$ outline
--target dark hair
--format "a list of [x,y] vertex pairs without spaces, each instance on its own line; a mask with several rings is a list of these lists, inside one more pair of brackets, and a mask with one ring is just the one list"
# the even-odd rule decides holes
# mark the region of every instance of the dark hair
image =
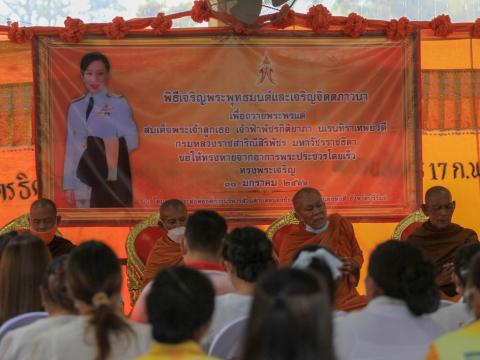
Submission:
[[455,253],[454,260],[453,259],[454,267],[454,271],[458,279],[463,287],[467,286],[466,285],[468,274],[469,265],[471,260],[476,254],[480,252],[480,243],[473,243],[467,244],[460,246]]
[[174,344],[194,339],[195,333],[204,325],[208,323],[212,316],[214,308],[215,291],[210,281],[205,275],[194,269],[183,267],[173,267],[161,271],[156,275],[146,301],[148,318],[153,328],[153,338],[158,342]]
[[222,250],[222,255],[224,259],[232,264],[235,274],[241,279],[251,283],[256,282],[261,274],[275,266],[275,262],[273,258],[272,245],[265,233],[259,229],[252,227],[245,227],[243,228],[235,228],[227,237]]
[[40,286],[43,275],[51,259],[50,252],[43,242],[37,237],[29,234],[24,234],[10,240],[4,250],[0,264],[0,324],[11,318],[24,313],[42,310],[40,291]]
[[209,210],[199,210],[192,214],[188,219],[186,225],[185,238],[189,249],[196,250],[213,254],[219,254],[227,229],[227,225],[225,219],[216,212]]
[[474,287],[479,290],[480,290],[480,254],[476,254],[471,260],[469,267],[468,274],[468,283],[469,285]]
[[323,279],[315,274],[297,269],[289,268],[284,268],[266,275],[258,282],[255,291],[251,310],[247,326],[245,344],[242,359],[247,360],[263,360],[267,359],[284,360],[329,360],[334,359],[332,340],[331,309]]
[[[319,258],[313,258],[307,268],[312,270],[322,276],[325,280],[329,293],[329,297],[333,305],[336,290],[338,283],[338,279],[336,282],[329,265],[323,260]],[[324,246],[320,245],[306,245],[299,250],[294,256],[293,259],[292,264],[295,262],[302,252],[314,252],[320,249],[323,249],[338,258],[330,249]]]
[[0,235],[0,259],[1,261],[1,256],[6,246],[8,245],[9,241],[17,237],[18,236],[18,232],[14,230]]
[[122,278],[119,260],[111,248],[99,241],[89,241],[81,244],[71,251],[67,265],[67,282],[73,297],[93,307],[90,325],[94,327],[98,351],[95,360],[102,360],[107,359],[111,351],[111,346],[109,340],[110,333],[132,335],[133,331],[130,326],[122,316],[117,313],[118,300],[116,297],[120,295]]
[[68,259],[68,255],[62,255],[52,260],[45,273],[41,285],[41,291],[46,302],[59,307],[71,313],[76,313],[73,300],[68,294],[66,284],[66,266]]
[[103,54],[99,52],[92,52],[85,54],[82,58],[80,64],[81,74],[83,75],[84,73],[87,69],[90,64],[95,61],[100,61],[104,64],[106,72],[109,73],[110,71],[110,64],[108,58]]
[[378,245],[371,254],[368,269],[368,274],[374,281],[378,287],[382,289],[385,295],[391,297],[404,300],[409,309],[413,315],[417,316],[433,312],[439,307],[439,294],[435,280],[436,273],[433,264],[423,259],[422,255],[419,249],[405,242],[391,240]]

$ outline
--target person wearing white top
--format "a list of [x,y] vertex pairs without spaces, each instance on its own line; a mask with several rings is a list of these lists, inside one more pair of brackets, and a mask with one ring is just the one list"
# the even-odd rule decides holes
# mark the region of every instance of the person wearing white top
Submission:
[[411,245],[404,242],[391,240],[379,245],[371,254],[366,281],[366,291],[369,302],[366,308],[360,311],[351,313],[335,321],[335,347],[338,360],[423,360],[431,341],[445,332],[440,325],[426,315],[436,310],[439,304],[439,294],[435,282],[435,270],[432,264],[424,260],[419,250]]
[[113,251],[106,244],[96,241],[89,241],[81,244],[70,253],[67,265],[67,286],[80,316],[62,326],[43,332],[33,339],[32,352],[29,359],[37,360],[58,360],[62,359],[75,360],[93,359],[100,360],[129,360],[146,352],[153,343],[150,326],[131,322],[125,319],[120,309],[120,294],[122,277],[119,260]]
[[[459,302],[439,310],[431,315],[433,319],[439,323],[446,331],[452,331],[464,326],[474,321],[475,317],[471,310],[462,297]],[[464,295],[465,288],[467,280],[469,264],[473,257],[480,252],[480,244],[477,243],[463,245],[456,251],[453,263],[454,267],[453,279],[456,286],[456,290],[458,294]]]
[[68,256],[63,255],[54,259],[49,265],[40,285],[40,292],[42,305],[49,315],[47,318],[38,320],[28,325],[23,326],[7,333],[0,343],[0,358],[4,360],[28,359],[32,351],[32,339],[39,334],[51,329],[62,325],[76,318],[76,310],[72,299],[68,296],[65,284],[65,269]]
[[252,296],[255,284],[258,278],[266,271],[275,267],[272,245],[263,231],[253,227],[246,227],[242,228],[234,228],[225,241],[222,250],[222,258],[228,275],[235,289],[235,293],[233,293],[217,296],[215,302],[215,307],[212,324],[208,333],[201,341],[202,346],[206,351],[214,337],[226,326],[236,320],[249,314],[252,301]]

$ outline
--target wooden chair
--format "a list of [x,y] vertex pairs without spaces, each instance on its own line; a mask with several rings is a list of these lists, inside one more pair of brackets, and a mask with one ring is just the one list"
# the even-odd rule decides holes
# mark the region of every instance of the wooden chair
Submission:
[[142,289],[142,284],[144,269],[148,256],[154,245],[156,240],[165,234],[165,231],[158,225],[159,219],[159,214],[157,212],[139,223],[131,230],[127,238],[126,244],[127,260],[127,281],[130,297],[130,302],[133,307]]
[[395,228],[392,235],[392,240],[406,240],[411,233],[417,228],[421,226],[424,222],[428,220],[428,218],[421,209],[419,209],[402,219],[399,223]]
[[291,230],[293,225],[299,224],[299,220],[295,216],[293,209],[276,220],[267,228],[266,232],[267,236],[272,242],[273,247],[275,255],[278,257],[281,245],[286,234],[288,234]]

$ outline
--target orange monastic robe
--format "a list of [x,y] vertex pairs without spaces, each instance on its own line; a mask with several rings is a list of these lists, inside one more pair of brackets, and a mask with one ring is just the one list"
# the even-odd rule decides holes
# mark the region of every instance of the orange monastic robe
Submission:
[[[363,263],[363,255],[356,238],[352,224],[349,221],[338,214],[333,214],[328,217],[329,223],[328,229],[318,235],[305,230],[305,224],[301,223],[295,226],[290,233],[286,235],[281,244],[279,255],[279,263],[282,265],[289,265],[292,261],[294,256],[303,246],[316,244],[324,246],[330,249],[340,258],[353,258],[356,263],[361,267]],[[364,296],[358,294],[356,288],[359,278],[359,274],[353,274],[349,276],[342,276],[339,282],[335,295],[335,301],[334,305],[337,310],[349,311],[366,306],[366,300]]]
[[143,284],[142,288],[155,277],[156,273],[165,268],[183,264],[183,256],[181,246],[167,237],[167,234],[157,239],[147,259],[144,271]]

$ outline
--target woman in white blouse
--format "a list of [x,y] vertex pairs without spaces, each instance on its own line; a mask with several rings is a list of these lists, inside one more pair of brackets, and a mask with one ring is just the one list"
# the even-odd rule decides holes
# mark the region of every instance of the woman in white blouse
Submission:
[[439,304],[439,295],[435,281],[435,270],[432,264],[424,260],[419,250],[411,245],[404,242],[390,240],[381,244],[371,253],[366,282],[366,291],[369,302],[366,308],[338,319],[335,323],[335,343],[338,360],[419,360],[423,359],[431,341],[443,333],[443,328],[428,316],[423,315],[436,311]]
[[67,266],[67,285],[80,315],[62,326],[49,330],[45,329],[42,334],[33,339],[33,350],[30,359],[55,360],[65,359],[74,360],[94,359],[98,360],[131,359],[146,352],[152,344],[151,331],[150,326],[131,322],[125,319],[120,308],[120,294],[122,277],[119,260],[113,251],[106,245],[97,241],[90,241],[81,244],[71,252]]

